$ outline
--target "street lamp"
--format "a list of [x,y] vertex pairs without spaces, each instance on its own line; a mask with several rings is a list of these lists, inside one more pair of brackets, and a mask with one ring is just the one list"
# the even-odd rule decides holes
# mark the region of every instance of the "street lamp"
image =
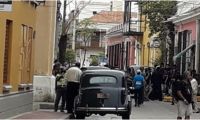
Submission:
[[150,42],[147,42],[148,52],[148,68],[149,66],[149,62],[150,50]]

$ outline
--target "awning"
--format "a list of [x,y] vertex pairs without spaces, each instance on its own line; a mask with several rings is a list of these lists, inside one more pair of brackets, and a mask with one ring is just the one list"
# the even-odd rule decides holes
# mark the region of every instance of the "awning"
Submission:
[[179,58],[184,54],[190,49],[194,46],[195,46],[195,43],[194,43],[190,45],[182,51],[173,57],[173,61],[175,62],[177,58]]

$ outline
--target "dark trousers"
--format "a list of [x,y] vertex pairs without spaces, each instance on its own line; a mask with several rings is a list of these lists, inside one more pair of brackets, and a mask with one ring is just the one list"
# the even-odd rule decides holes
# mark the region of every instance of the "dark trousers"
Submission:
[[141,88],[139,89],[135,89],[135,106],[140,106],[138,105],[142,104],[143,100],[143,89]]
[[68,91],[67,98],[67,109],[68,113],[72,113],[74,102],[74,98],[78,95],[79,87],[79,83],[72,82],[68,82],[67,87],[67,93]]
[[61,105],[61,106],[60,110],[63,111],[65,106],[66,96],[66,88],[64,87],[58,87],[56,91],[56,97],[55,101],[54,110],[57,111],[58,110],[58,106],[61,98],[62,98]]

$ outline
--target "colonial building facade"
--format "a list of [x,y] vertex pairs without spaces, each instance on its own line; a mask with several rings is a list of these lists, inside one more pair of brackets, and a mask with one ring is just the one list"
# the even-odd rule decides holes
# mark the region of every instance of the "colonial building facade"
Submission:
[[54,13],[56,13],[56,2],[52,1],[41,1],[37,2],[34,0],[27,1],[11,1],[12,11],[0,11],[0,46],[0,119],[4,119],[14,115],[19,114],[23,112],[31,111],[33,107],[33,85],[34,75],[51,76],[51,72],[53,60],[53,47],[55,36],[55,26],[54,28],[56,18]]
[[[178,70],[182,73],[186,71],[187,70],[194,70],[194,69],[199,73],[200,68],[199,61],[200,52],[199,37],[200,39],[199,34],[200,36],[199,29],[200,25],[199,24],[200,10],[200,6],[197,6],[193,7],[189,7],[192,8],[188,10],[183,13],[176,13],[178,14],[169,19],[171,21],[175,24],[175,47],[174,45],[175,50],[175,54],[173,58],[174,59],[174,63],[178,66]],[[179,9],[182,9],[183,6],[181,7],[182,4],[179,3]]]

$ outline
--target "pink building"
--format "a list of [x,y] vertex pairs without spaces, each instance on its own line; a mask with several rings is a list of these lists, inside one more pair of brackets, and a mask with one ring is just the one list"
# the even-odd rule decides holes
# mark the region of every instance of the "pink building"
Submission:
[[200,7],[195,8],[183,14],[174,16],[168,20],[172,21],[175,25],[175,45],[174,62],[176,63],[177,67],[178,70],[182,73],[187,70],[190,69],[190,70],[195,69],[199,72],[200,65],[199,64],[199,56],[200,52],[199,47],[199,22],[198,17],[200,17]]

